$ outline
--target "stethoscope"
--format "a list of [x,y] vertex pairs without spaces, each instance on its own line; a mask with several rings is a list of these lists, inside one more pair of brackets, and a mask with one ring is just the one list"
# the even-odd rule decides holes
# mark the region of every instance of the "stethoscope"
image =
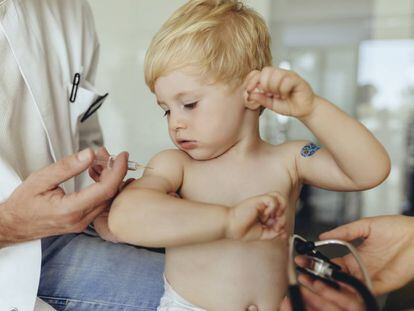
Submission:
[[[306,309],[300,290],[300,285],[297,279],[297,272],[307,274],[313,278],[321,280],[328,285],[340,291],[340,285],[336,282],[341,282],[350,286],[356,290],[362,298],[366,307],[366,310],[373,311],[379,310],[377,302],[371,291],[372,287],[371,281],[367,272],[355,248],[350,243],[339,240],[309,241],[298,235],[294,235],[290,238],[289,245],[289,253],[288,276],[289,285],[288,290],[293,310],[296,311],[305,311]],[[342,271],[341,267],[332,262],[332,261],[318,250],[318,247],[327,245],[339,245],[348,249],[355,259],[363,276],[364,282]],[[294,261],[295,255],[303,255],[307,257],[309,264],[306,268],[297,266]]]

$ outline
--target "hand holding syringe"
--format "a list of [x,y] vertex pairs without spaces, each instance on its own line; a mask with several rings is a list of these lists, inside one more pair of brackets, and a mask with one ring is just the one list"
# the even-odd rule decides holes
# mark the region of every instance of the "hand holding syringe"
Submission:
[[[112,155],[111,154],[108,158],[104,158],[97,156],[98,157],[94,160],[93,165],[100,165],[104,167],[111,168],[112,168],[116,156]],[[143,169],[152,169],[152,168],[138,163],[134,161],[128,161],[128,170],[136,171],[137,170],[140,168]]]

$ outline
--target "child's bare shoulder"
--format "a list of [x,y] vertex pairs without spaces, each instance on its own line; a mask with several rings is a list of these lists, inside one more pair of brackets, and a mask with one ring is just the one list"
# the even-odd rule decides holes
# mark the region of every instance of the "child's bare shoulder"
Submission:
[[144,175],[159,175],[157,174],[163,175],[167,174],[169,175],[173,174],[177,175],[181,175],[187,163],[191,162],[191,158],[184,152],[176,149],[167,149],[169,150],[164,150],[160,152],[153,157],[148,164],[149,169],[146,170]]
[[162,164],[166,164],[170,161],[176,164],[181,163],[185,163],[191,160],[191,158],[184,152],[180,150],[176,149],[168,149],[162,151],[157,154],[151,159],[150,163]]
[[162,192],[167,192],[176,191],[181,186],[184,173],[184,169],[187,162],[191,160],[190,156],[179,150],[170,149],[159,152],[149,162],[144,172],[142,177],[132,182],[130,186],[127,187],[130,189],[149,188],[158,190]]

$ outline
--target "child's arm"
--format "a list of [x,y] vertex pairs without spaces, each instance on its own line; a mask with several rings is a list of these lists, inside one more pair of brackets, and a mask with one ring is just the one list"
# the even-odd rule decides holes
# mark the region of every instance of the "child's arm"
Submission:
[[[289,145],[296,159],[296,167],[299,178],[306,182],[325,189],[348,191],[368,189],[380,184],[388,175],[390,170],[390,162],[387,152],[374,136],[359,122],[342,111],[324,99],[315,95],[308,83],[295,73],[290,71],[268,67],[260,71],[254,71],[246,78],[246,89],[249,95],[248,107],[253,108],[257,105],[261,105],[283,115],[296,117],[309,128],[325,148],[318,151],[312,156],[301,156],[301,149],[307,144],[303,142],[296,142]],[[256,92],[256,88],[263,92]]]
[[173,197],[169,193],[178,191],[182,183],[185,161],[189,160],[186,154],[176,150],[170,150],[159,154],[147,165],[153,169],[146,169],[143,177],[130,184],[115,200],[112,205],[109,216],[109,227],[112,233],[121,241],[132,244],[153,247],[170,247],[196,243],[202,243],[227,238],[251,240],[264,239],[271,239],[282,233],[285,223],[284,211],[286,202],[279,194],[269,194],[252,198],[242,202],[232,209],[224,206],[196,202]]

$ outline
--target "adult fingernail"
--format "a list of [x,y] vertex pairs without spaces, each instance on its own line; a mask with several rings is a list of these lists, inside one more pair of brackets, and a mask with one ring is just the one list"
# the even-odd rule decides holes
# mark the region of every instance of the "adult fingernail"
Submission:
[[126,155],[127,158],[129,158],[129,153],[127,151],[123,151],[119,153],[118,153],[116,157],[117,158],[122,157],[120,156]]
[[86,162],[90,160],[91,159],[91,155],[90,150],[88,147],[87,149],[85,149],[78,153],[77,157],[79,161],[84,162]]

